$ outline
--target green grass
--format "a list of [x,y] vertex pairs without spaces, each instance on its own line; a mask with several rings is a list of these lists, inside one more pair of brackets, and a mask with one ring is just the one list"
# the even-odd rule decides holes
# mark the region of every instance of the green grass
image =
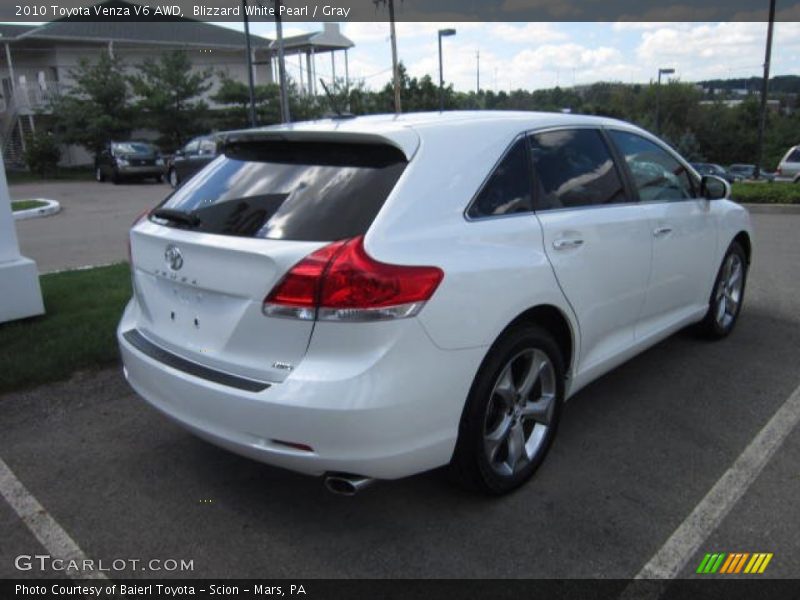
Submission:
[[69,167],[59,168],[55,174],[44,178],[30,171],[25,171],[7,170],[6,173],[8,184],[43,183],[53,181],[89,181],[94,179],[94,169],[90,166],[83,167]]
[[744,182],[740,182],[732,184],[732,198],[737,201],[745,203],[784,204],[800,204],[800,184],[781,182],[766,183]]
[[0,393],[28,388],[45,383],[65,379],[78,370],[100,368],[118,363],[119,355],[114,331],[131,292],[129,266],[125,263],[108,266],[45,275],[40,278],[46,311],[43,316],[0,325]]
[[12,201],[11,206],[13,211],[19,211],[33,209],[42,207],[47,205],[46,203],[38,200],[23,200],[19,201]]

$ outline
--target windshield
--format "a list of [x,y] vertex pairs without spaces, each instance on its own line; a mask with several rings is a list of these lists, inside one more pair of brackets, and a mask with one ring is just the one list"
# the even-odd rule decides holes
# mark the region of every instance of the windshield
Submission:
[[140,142],[121,142],[112,144],[112,152],[115,154],[151,154],[156,152],[155,147],[149,144]]
[[166,225],[225,235],[308,241],[331,241],[357,236],[366,232],[408,163],[402,153],[394,147],[382,145],[276,141],[272,142],[248,142],[231,147],[188,181],[159,207],[192,214],[196,219],[153,218]]

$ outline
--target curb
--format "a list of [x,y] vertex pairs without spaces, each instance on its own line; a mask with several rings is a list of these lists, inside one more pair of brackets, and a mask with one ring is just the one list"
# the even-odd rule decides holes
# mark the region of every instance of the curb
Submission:
[[52,215],[60,212],[61,206],[58,201],[41,198],[35,198],[34,200],[46,203],[46,206],[30,209],[12,212],[14,220],[24,220]]
[[764,204],[742,203],[743,206],[752,214],[800,214],[800,204]]

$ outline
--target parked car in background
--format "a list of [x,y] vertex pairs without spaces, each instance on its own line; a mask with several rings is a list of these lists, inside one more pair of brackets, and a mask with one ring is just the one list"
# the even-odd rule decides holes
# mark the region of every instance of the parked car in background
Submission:
[[168,162],[166,169],[167,180],[173,188],[177,188],[180,184],[207,165],[219,155],[222,137],[218,135],[210,135],[195,138],[188,142],[182,149],[178,150]]
[[691,163],[697,172],[702,175],[714,175],[723,178],[730,183],[733,183],[741,180],[741,178],[728,172],[725,168],[717,164],[711,163]]
[[152,178],[157,181],[163,181],[164,161],[158,148],[151,143],[139,141],[115,141],[108,144],[95,160],[95,177],[98,182],[109,180],[116,184],[124,180]]
[[776,175],[776,181],[784,181],[800,183],[800,145],[790,148],[779,164]]
[[541,463],[556,434],[563,402],[599,376],[692,323],[708,336],[722,339],[732,331],[742,308],[751,253],[751,227],[748,211],[727,199],[731,185],[716,176],[700,176],[668,145],[640,128],[618,120],[556,113],[456,112],[369,116],[228,132],[221,156],[131,227],[130,240],[133,293],[117,331],[127,381],[145,400],[202,438],[253,459],[312,475],[324,475],[330,490],[350,495],[374,478],[396,479],[447,464],[463,485],[500,495],[524,483]]
[[[753,164],[733,164],[728,167],[728,172],[734,176],[740,178],[740,180],[755,180],[755,172],[756,166]],[[761,173],[761,179],[771,182],[775,179],[775,173],[773,173],[766,171],[762,168]]]

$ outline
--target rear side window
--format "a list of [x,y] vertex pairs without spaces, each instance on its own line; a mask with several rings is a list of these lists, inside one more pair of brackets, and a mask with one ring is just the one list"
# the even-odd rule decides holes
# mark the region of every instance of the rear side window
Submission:
[[694,197],[692,182],[686,168],[662,148],[654,143],[638,135],[620,131],[610,131],[609,135],[625,158],[634,180],[641,201],[681,200]]
[[524,139],[520,139],[508,151],[498,164],[468,209],[466,214],[471,218],[480,218],[520,213],[532,212],[532,189],[531,185],[532,181],[527,152]]
[[792,151],[786,161],[789,162],[795,162],[800,163],[800,148],[796,148],[793,152]]
[[271,141],[232,144],[202,171],[190,179],[159,207],[191,214],[195,218],[192,226],[180,221],[156,219],[166,225],[225,235],[303,241],[333,241],[365,234],[408,163],[401,151],[388,145]]
[[609,150],[599,131],[592,129],[577,129],[547,132],[531,136],[531,156],[535,169],[538,191],[535,204],[536,210],[545,210],[620,203],[626,201],[623,185]]

